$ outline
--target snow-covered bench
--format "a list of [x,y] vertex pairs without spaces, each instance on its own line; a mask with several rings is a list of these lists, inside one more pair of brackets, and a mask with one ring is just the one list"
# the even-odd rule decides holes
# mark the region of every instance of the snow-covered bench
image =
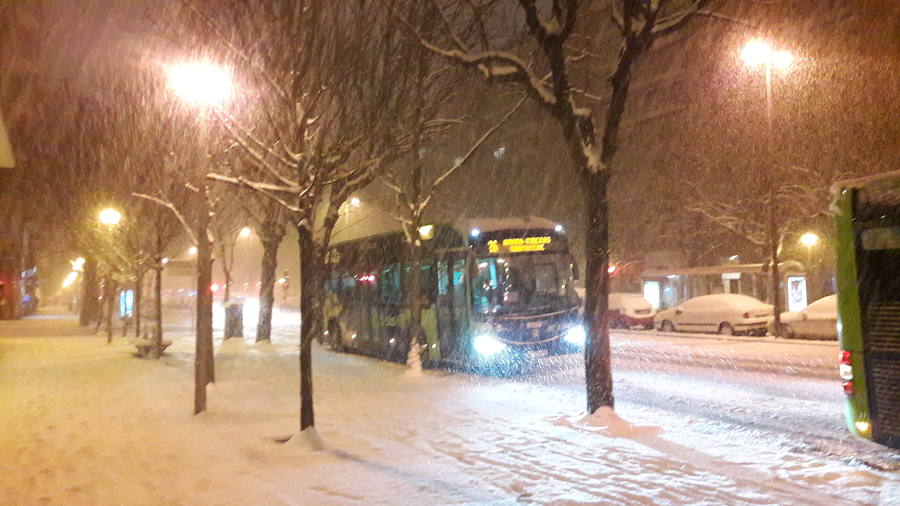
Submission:
[[[148,356],[155,345],[154,341],[150,339],[136,339],[131,342],[137,349],[137,356],[142,358]],[[159,353],[162,354],[173,342],[168,340],[163,340],[160,347]]]

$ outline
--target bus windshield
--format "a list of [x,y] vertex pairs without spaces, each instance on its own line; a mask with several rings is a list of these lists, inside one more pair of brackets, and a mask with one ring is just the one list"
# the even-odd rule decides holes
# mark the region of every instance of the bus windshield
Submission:
[[518,255],[502,257],[489,257],[477,259],[477,274],[473,282],[473,305],[476,313],[487,314],[531,313],[569,309],[579,303],[573,287],[571,260],[568,254],[554,253],[552,254]]

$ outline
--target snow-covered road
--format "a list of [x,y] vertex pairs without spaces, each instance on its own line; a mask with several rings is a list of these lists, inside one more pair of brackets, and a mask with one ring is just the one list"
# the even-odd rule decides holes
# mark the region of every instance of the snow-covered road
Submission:
[[[843,420],[843,394],[836,374],[837,342],[728,337],[705,335],[665,334],[652,332],[614,331],[612,339],[616,396],[619,409],[650,409],[709,423],[718,423],[740,431],[748,438],[779,438],[794,446],[837,457],[855,459],[877,468],[893,470],[900,469],[900,454],[849,435]],[[583,368],[580,355],[540,360],[537,373],[521,380],[563,389],[583,390]]]
[[[349,504],[514,503],[889,504],[900,502],[900,485],[894,452],[846,441],[840,430],[840,392],[829,375],[835,345],[819,343],[766,343],[617,333],[614,339],[618,415],[636,425],[621,424],[608,416],[584,417],[579,356],[537,359],[534,373],[507,379],[431,370],[421,377],[406,377],[402,366],[316,349],[314,355],[318,428],[327,450],[315,453],[301,442],[276,443],[293,434],[297,416],[296,331],[281,325],[274,343],[264,347],[234,341],[217,350],[217,384],[210,388],[210,411],[191,417],[192,343],[188,333],[173,332],[171,352],[158,362],[134,359],[125,340],[104,346],[102,337],[85,335],[70,318],[41,318],[0,324],[0,504]],[[873,466],[834,451],[843,445],[879,462]]]

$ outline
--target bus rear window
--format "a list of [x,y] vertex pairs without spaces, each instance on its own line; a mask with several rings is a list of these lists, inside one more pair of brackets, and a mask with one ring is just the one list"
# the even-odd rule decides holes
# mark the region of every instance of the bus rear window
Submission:
[[900,249],[900,227],[884,227],[864,230],[861,234],[861,242],[864,250],[885,250]]

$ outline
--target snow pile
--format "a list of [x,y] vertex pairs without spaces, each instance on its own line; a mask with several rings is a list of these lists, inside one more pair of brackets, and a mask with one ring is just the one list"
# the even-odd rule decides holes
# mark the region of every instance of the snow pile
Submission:
[[309,427],[299,432],[288,440],[285,445],[289,447],[311,450],[317,452],[325,450],[325,444],[315,427]]
[[623,419],[611,408],[607,406],[602,406],[596,410],[593,414],[586,415],[578,421],[587,426],[604,428],[603,432],[608,435],[614,437],[623,437],[630,438],[643,435],[657,435],[662,433],[662,428],[654,426],[637,426]]

